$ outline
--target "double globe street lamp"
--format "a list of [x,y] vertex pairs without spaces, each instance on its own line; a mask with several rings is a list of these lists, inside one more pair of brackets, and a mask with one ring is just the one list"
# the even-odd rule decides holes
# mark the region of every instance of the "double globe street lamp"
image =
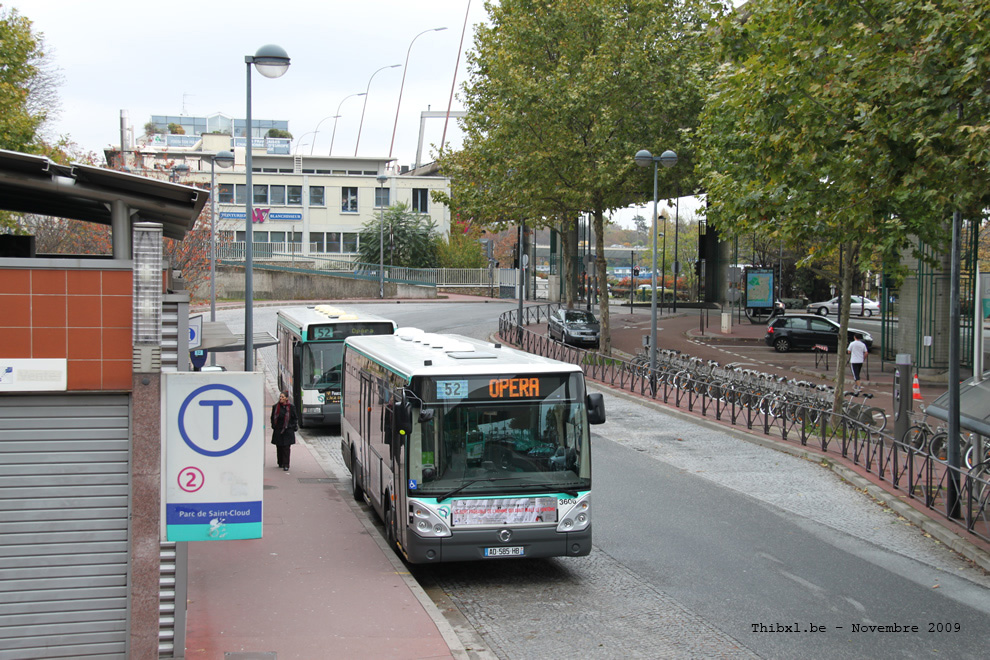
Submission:
[[637,152],[634,157],[635,163],[642,167],[648,167],[652,162],[654,171],[653,182],[653,223],[652,230],[653,238],[651,284],[652,293],[651,302],[650,363],[649,361],[650,371],[651,387],[655,387],[655,378],[657,347],[657,231],[658,205],[658,177],[657,162],[668,168],[673,167],[677,162],[677,154],[671,150],[666,150],[659,156],[653,156],[650,151],[644,149]]
[[244,371],[254,371],[253,312],[253,204],[252,157],[253,146],[251,81],[253,64],[260,74],[268,78],[277,78],[283,75],[290,65],[290,59],[284,49],[276,45],[270,44],[261,47],[254,56],[245,56],[246,70],[246,134],[245,163],[246,173],[245,216],[245,295],[244,350]]

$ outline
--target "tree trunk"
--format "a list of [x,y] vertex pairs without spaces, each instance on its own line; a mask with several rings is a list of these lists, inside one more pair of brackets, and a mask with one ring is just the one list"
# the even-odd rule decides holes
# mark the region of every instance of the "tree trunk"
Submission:
[[564,274],[564,307],[571,310],[574,306],[575,300],[576,266],[574,257],[577,249],[577,234],[575,228],[571,226],[574,222],[566,219],[561,221],[561,231],[563,252]]
[[833,401],[833,412],[841,412],[844,399],[843,395],[846,370],[849,358],[847,354],[849,317],[851,305],[852,286],[854,269],[858,262],[859,242],[852,242],[843,245],[844,254],[841,261],[842,273],[839,313],[840,328],[837,340],[837,366],[835,391]]

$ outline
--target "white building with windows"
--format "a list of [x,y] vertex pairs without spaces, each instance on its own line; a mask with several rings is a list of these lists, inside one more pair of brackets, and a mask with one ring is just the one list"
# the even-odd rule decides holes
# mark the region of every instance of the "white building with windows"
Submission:
[[[389,158],[290,154],[291,139],[256,136],[252,137],[252,232],[256,256],[273,251],[357,260],[361,227],[377,218],[390,205],[405,202],[412,212],[425,215],[443,235],[449,235],[450,217],[448,207],[431,201],[432,190],[449,191],[449,181],[439,174],[435,165],[429,164],[414,170],[399,166]],[[154,116],[152,124],[159,118],[183,126],[185,130],[208,130],[213,125],[231,127],[234,136],[222,132],[178,135],[160,134],[144,136],[125,148],[108,150],[105,157],[112,166],[141,174],[158,173],[172,181],[209,187],[215,174],[216,226],[220,250],[229,250],[231,258],[243,253],[246,228],[245,140],[242,126],[227,118],[223,126],[207,118]],[[222,151],[232,151],[236,159],[232,168],[215,167],[211,173],[212,157]],[[254,133],[262,132],[258,125],[279,128],[282,122],[258,121]],[[383,187],[377,180],[382,174],[388,178]]]

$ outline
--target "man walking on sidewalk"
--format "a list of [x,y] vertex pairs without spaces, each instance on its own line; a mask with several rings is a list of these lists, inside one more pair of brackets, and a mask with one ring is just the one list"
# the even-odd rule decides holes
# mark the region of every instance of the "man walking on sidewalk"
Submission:
[[868,353],[867,346],[862,342],[860,334],[855,334],[852,341],[848,346],[847,353],[850,357],[849,359],[854,378],[854,389],[858,394],[860,390],[860,375],[863,364]]

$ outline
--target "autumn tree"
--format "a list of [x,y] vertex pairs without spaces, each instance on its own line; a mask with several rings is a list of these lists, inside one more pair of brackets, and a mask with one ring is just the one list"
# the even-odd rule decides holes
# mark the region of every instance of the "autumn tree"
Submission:
[[[580,213],[591,213],[598,246],[596,255],[603,330],[602,351],[610,352],[606,265],[603,236],[606,213],[652,194],[652,178],[634,165],[633,156],[639,149],[676,149],[686,165],[677,173],[688,188],[691,157],[679,131],[693,125],[701,107],[700,35],[721,4],[699,0],[504,0],[485,4],[491,23],[477,28],[473,51],[469,55],[469,78],[463,88],[465,141],[462,153],[447,155],[442,164],[452,183],[451,205],[463,216],[501,227],[524,219],[529,227],[555,226],[566,234]],[[672,174],[662,173],[669,188]]]
[[[921,3],[881,0],[858,2],[763,0],[749,3],[718,25],[716,55],[720,68],[713,81],[700,128],[693,138],[699,146],[698,166],[708,198],[708,220],[727,235],[763,234],[799,248],[807,245],[809,259],[843,252],[841,293],[843,297],[840,337],[847,332],[852,275],[857,266],[877,257],[892,265],[917,240],[928,245],[943,245],[948,235],[946,217],[955,208],[976,219],[987,206],[987,175],[990,158],[990,30],[990,3],[986,0],[937,0]],[[840,351],[835,404],[838,410],[844,379],[845,352]]]
[[450,235],[446,237],[437,234],[435,238],[435,248],[438,259],[438,266],[444,268],[482,268],[487,266],[487,259],[484,254],[482,245],[480,241],[484,233],[481,227],[469,221],[462,221],[458,220],[451,223]]

